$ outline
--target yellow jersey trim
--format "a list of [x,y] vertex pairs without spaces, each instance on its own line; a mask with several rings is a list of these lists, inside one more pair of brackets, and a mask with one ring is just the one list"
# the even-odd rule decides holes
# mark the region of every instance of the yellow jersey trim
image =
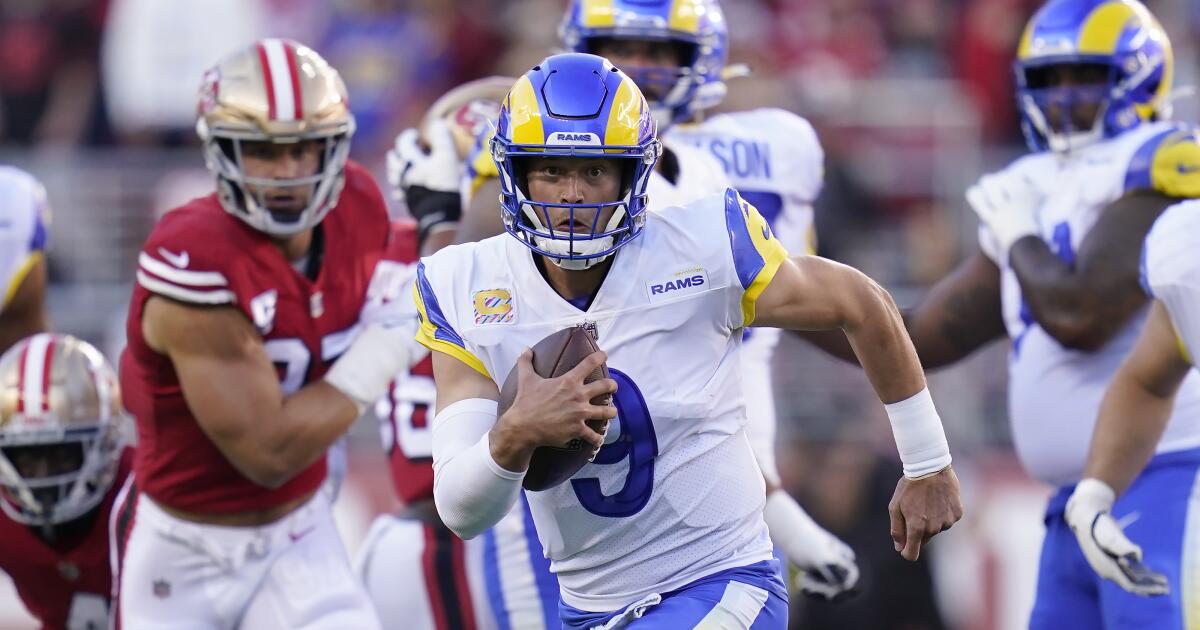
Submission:
[[32,269],[39,261],[43,260],[44,256],[43,251],[33,251],[17,268],[6,288],[3,296],[3,300],[0,304],[0,309],[6,308],[15,296],[16,293]]
[[413,297],[418,310],[420,325],[415,336],[415,340],[432,351],[441,352],[457,359],[490,380],[493,380],[482,361],[472,353],[463,347],[451,342],[436,337],[437,327],[429,320],[424,303],[416,283],[413,284]]
[[762,258],[764,264],[743,294],[742,301],[743,326],[749,326],[754,322],[756,301],[773,279],[783,261],[788,258],[788,253],[781,243],[773,235],[766,220],[753,205],[742,199],[739,194],[738,199],[741,204],[747,230],[755,249]]

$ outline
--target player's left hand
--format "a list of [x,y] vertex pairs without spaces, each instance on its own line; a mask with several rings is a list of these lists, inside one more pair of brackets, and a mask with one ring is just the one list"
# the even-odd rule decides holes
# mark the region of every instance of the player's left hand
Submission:
[[1163,595],[1170,591],[1167,577],[1150,569],[1142,563],[1142,549],[1127,537],[1110,512],[1115,499],[1115,494],[1111,487],[1099,479],[1088,478],[1079,483],[1068,501],[1065,512],[1065,519],[1075,535],[1086,558],[1097,574],[1116,583],[1129,592],[1142,596]]
[[996,238],[1000,246],[1000,254],[1006,263],[1010,248],[1018,240],[1027,236],[1038,236],[1037,212],[1042,200],[1042,194],[1025,174],[1005,172],[984,176],[966,191],[966,198],[971,207]]
[[948,466],[935,474],[917,479],[901,477],[889,506],[891,521],[890,531],[896,550],[907,560],[914,561],[918,559],[922,545],[939,533],[947,530],[962,517],[963,511],[958,480],[952,468]]

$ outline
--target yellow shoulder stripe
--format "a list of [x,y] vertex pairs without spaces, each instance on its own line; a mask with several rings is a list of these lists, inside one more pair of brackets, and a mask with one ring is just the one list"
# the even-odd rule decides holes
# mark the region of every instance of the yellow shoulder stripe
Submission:
[[33,251],[18,267],[8,283],[3,296],[3,300],[0,304],[0,310],[8,306],[11,301],[29,273],[36,264],[45,257],[42,251]]
[[437,326],[431,322],[426,312],[426,308],[416,283],[414,283],[413,292],[413,297],[417,307],[420,321],[420,325],[415,336],[417,341],[432,351],[441,352],[459,360],[487,378],[492,379],[482,361],[464,347],[453,342],[437,337]]

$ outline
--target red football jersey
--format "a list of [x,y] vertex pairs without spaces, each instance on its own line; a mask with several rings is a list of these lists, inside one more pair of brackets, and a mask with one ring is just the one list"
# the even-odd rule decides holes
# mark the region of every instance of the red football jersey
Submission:
[[[412,351],[425,353],[425,357],[409,371],[398,375],[390,385],[388,395],[377,403],[375,410],[381,424],[381,436],[389,461],[393,482],[400,500],[406,504],[433,499],[432,436],[430,422],[433,416],[435,393],[431,357],[424,347],[414,343]],[[419,259],[417,229],[413,222],[397,221],[392,223],[392,239],[386,256],[388,260],[415,266]]]
[[87,530],[54,545],[48,544],[27,526],[11,520],[0,512],[0,570],[9,575],[15,584],[18,594],[28,611],[48,629],[64,629],[70,627],[104,627],[107,623],[111,586],[108,526],[112,504],[132,467],[132,454],[128,448],[122,455],[116,478],[112,486],[97,508],[98,512]]
[[239,473],[201,429],[189,410],[171,360],[151,349],[143,339],[141,322],[144,305],[152,294],[197,305],[227,305],[238,309],[259,329],[267,354],[276,365],[285,396],[320,378],[353,339],[371,275],[388,242],[388,218],[385,202],[372,177],[359,165],[347,164],[345,185],[336,206],[320,224],[324,242],[319,274],[314,282],[295,269],[268,237],[225,211],[214,194],[167,213],[156,225],[139,256],[139,267],[127,324],[128,345],[121,359],[121,383],[126,407],[136,417],[139,440],[134,468],[139,488],[157,502],[176,509],[201,513],[229,513],[259,510],[276,506],[315,491],[325,476],[324,456],[276,490],[259,486]]

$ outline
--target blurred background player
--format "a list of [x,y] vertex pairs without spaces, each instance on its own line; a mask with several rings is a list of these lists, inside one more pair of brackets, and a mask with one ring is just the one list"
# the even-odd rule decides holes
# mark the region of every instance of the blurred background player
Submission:
[[[582,440],[599,450],[594,462],[567,483],[528,495],[542,546],[559,578],[563,627],[588,627],[607,623],[645,627],[701,627],[718,619],[733,627],[786,627],[786,596],[762,517],[765,495],[762,477],[743,431],[745,410],[736,367],[743,328],[755,322],[786,327],[843,327],[855,340],[880,397],[899,401],[896,434],[908,476],[897,486],[898,517],[907,534],[896,550],[915,560],[922,543],[960,518],[957,487],[936,413],[924,388],[920,369],[891,301],[859,272],[811,257],[790,259],[759,214],[733,191],[649,213],[645,191],[659,150],[648,106],[633,81],[599,56],[569,53],[547,58],[514,85],[501,112],[492,151],[501,174],[506,235],[441,251],[418,265],[419,340],[433,350],[439,410],[434,427],[435,496],[439,513],[450,528],[469,539],[510,514],[534,446]],[[584,385],[581,378],[605,359],[597,351],[565,376],[545,380],[533,374],[527,346],[550,332],[587,321],[611,352],[612,378]],[[664,271],[669,279],[689,272],[693,288],[662,299],[638,287]],[[497,419],[498,375],[515,368],[520,379],[513,405]],[[466,295],[487,285],[503,306],[494,313]],[[615,391],[619,411],[590,403],[597,395]],[[605,435],[583,421],[615,418]],[[645,361],[684,361],[667,373]]]
[[68,335],[43,333],[21,340],[0,358],[0,567],[14,582],[24,605],[46,629],[108,628],[111,588],[109,520],[120,518],[112,509],[116,495],[130,473],[132,454],[125,446],[133,430],[123,409],[115,371],[93,346]]
[[[410,356],[412,368],[399,374],[375,408],[393,487],[402,505],[398,513],[379,515],[372,524],[354,562],[386,629],[474,630],[496,628],[484,582],[482,539],[463,541],[441,522],[433,502],[432,423],[436,399],[430,351],[414,341]],[[458,86],[440,97],[426,113],[419,127],[404,131],[388,156],[388,177],[393,193],[420,222],[394,221],[387,259],[396,264],[392,272],[407,283],[400,296],[411,304],[412,284],[419,255],[433,253],[453,240],[461,201],[457,188],[463,177],[463,163],[477,136],[493,123],[513,79],[506,77],[487,77]]]
[[164,215],[142,249],[127,330],[130,343],[122,358],[121,379],[140,434],[133,486],[126,500],[135,514],[116,535],[127,540],[118,563],[118,622],[131,627],[169,625],[182,617],[198,627],[379,627],[375,612],[353,573],[332,521],[327,493],[317,492],[325,476],[325,452],[406,363],[409,328],[360,322],[374,271],[389,238],[385,201],[369,174],[347,159],[354,123],[341,77],[316,52],[291,40],[266,39],[231,54],[205,73],[199,96],[197,129],[218,191]]
[[[1051,0],[1031,18],[1020,41],[1015,68],[1023,124],[1031,153],[997,173],[984,176],[967,191],[967,200],[981,219],[980,249],[935,287],[905,319],[923,364],[930,369],[953,363],[1006,332],[1012,342],[1009,365],[1009,409],[1016,453],[1030,476],[1059,488],[1045,509],[1046,530],[1030,627],[1036,630],[1065,627],[1156,627],[1178,625],[1180,610],[1098,586],[1063,516],[1067,499],[1081,475],[1104,389],[1133,345],[1145,316],[1147,299],[1137,280],[1142,239],[1157,216],[1176,198],[1200,196],[1200,140],[1191,126],[1167,122],[1173,63],[1170,42],[1154,17],[1136,0]],[[1156,451],[1168,462],[1189,455],[1200,443],[1200,383],[1188,378],[1181,390],[1172,420]],[[1132,528],[1173,532],[1176,513],[1146,511]],[[1155,500],[1157,482],[1136,486],[1145,494],[1126,501]]]
[[[1157,595],[1164,602],[1146,602],[1140,607],[1169,609],[1175,614],[1140,618],[1158,623],[1173,619],[1184,626],[1194,620],[1188,612],[1195,608],[1195,548],[1197,537],[1192,510],[1196,509],[1198,456],[1195,449],[1154,455],[1172,417],[1173,408],[1187,378],[1194,376],[1196,351],[1200,351],[1200,263],[1194,251],[1200,240],[1200,201],[1189,201],[1171,207],[1156,221],[1145,243],[1142,281],[1153,300],[1149,316],[1134,349],[1111,381],[1101,406],[1083,478],[1067,503],[1066,520],[1075,533],[1085,557],[1100,577],[1113,581],[1099,584],[1099,591],[1116,590],[1117,586],[1137,595]],[[1141,515],[1150,515],[1148,527],[1143,525]]]
[[32,175],[13,167],[0,166],[0,289],[3,293],[0,297],[0,353],[21,339],[48,328],[45,300],[47,277],[47,266],[44,255],[47,239],[47,224],[50,218],[45,189]]

